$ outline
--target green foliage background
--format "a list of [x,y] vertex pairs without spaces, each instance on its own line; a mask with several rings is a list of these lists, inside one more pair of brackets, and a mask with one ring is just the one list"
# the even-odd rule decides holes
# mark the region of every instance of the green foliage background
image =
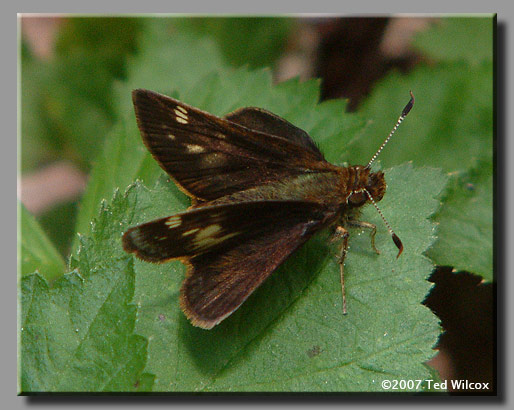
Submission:
[[[68,158],[91,172],[87,190],[78,207],[74,204],[65,207],[65,214],[55,211],[39,219],[40,225],[25,209],[20,209],[20,390],[24,392],[51,391],[381,391],[381,379],[425,379],[434,377],[423,363],[430,358],[440,331],[436,317],[420,303],[431,288],[426,280],[435,264],[448,265],[492,279],[492,172],[493,166],[492,17],[445,19],[415,39],[413,45],[429,59],[406,76],[393,72],[378,84],[357,114],[346,114],[344,100],[319,102],[319,82],[292,80],[273,86],[270,71],[259,67],[274,64],[295,24],[293,19],[257,18],[189,19],[73,18],[60,31],[55,58],[49,62],[38,61],[23,43],[21,59],[22,173],[57,158]],[[350,315],[341,317],[338,270],[325,234],[320,234],[294,255],[237,312],[210,332],[191,327],[178,308],[178,293],[184,270],[180,262],[154,266],[135,260],[121,250],[119,237],[130,226],[185,209],[189,201],[165,178],[142,144],[131,107],[130,91],[135,88],[147,88],[173,96],[220,116],[240,106],[257,105],[279,114],[310,133],[331,162],[366,163],[392,127],[411,90],[416,94],[416,106],[380,157],[388,182],[388,191],[380,207],[407,247],[398,261],[386,230],[378,228],[377,245],[382,252],[379,257],[370,250],[368,235],[353,234],[346,268]],[[374,209],[365,209],[363,219],[382,226]]]

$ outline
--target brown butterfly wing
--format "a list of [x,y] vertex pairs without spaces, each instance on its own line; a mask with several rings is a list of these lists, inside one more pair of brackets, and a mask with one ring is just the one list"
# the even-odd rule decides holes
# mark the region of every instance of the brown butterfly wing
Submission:
[[[284,130],[288,128],[279,118],[268,122],[276,124],[279,136],[251,129],[232,121],[214,116],[169,97],[146,90],[134,90],[133,99],[138,125],[145,144],[159,164],[177,183],[187,194],[202,201],[213,200],[235,192],[330,166],[323,158],[319,150],[307,147],[304,135],[302,144],[297,137],[285,138]],[[257,122],[263,123],[264,113]],[[244,122],[243,115],[239,115],[240,122]],[[237,115],[232,117],[239,120]]]
[[323,155],[310,136],[303,130],[295,126],[286,120],[264,109],[253,107],[245,107],[228,114],[224,118],[253,130],[258,131],[287,139],[294,143],[303,147],[310,152],[320,161],[325,161]]

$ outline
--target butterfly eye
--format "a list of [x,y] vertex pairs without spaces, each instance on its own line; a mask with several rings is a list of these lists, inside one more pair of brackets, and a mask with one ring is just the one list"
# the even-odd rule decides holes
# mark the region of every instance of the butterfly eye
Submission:
[[366,195],[362,192],[358,192],[356,193],[352,193],[349,198],[348,200],[350,204],[355,205],[359,205],[365,202],[367,198],[366,199]]

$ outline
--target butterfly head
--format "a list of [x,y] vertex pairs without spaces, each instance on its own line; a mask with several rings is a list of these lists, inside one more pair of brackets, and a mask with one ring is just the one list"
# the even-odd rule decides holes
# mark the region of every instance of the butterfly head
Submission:
[[353,185],[351,188],[351,192],[347,199],[348,205],[353,208],[361,207],[369,201],[375,207],[388,229],[396,246],[397,246],[399,251],[397,257],[399,257],[403,250],[403,245],[399,237],[394,232],[382,213],[382,212],[376,203],[381,200],[385,194],[386,186],[384,175],[382,171],[372,172],[368,166],[364,167],[360,166],[354,166],[349,169],[354,174]]
[[384,196],[386,189],[386,184],[384,174],[382,171],[376,172],[372,172],[369,168],[361,166],[354,166],[350,168],[354,174],[353,185],[351,188],[351,192],[347,201],[351,207],[360,207],[370,200],[370,196],[376,202],[380,201]]

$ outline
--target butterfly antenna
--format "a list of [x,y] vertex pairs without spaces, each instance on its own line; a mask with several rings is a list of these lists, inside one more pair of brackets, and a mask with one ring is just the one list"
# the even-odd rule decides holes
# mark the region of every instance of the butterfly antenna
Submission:
[[365,168],[369,168],[376,159],[385,146],[391,138],[399,126],[405,118],[412,108],[414,104],[414,97],[412,91],[409,91],[411,97],[409,101],[403,110],[397,122],[393,128],[389,135],[382,144],[378,150],[373,156]]
[[397,258],[400,256],[403,251],[403,245],[399,237],[395,234],[387,220],[385,218],[382,212],[378,206],[369,192],[365,189],[362,190],[366,193],[366,194],[371,202],[378,212],[392,237],[392,239],[395,244],[399,250],[398,255],[397,253]]

